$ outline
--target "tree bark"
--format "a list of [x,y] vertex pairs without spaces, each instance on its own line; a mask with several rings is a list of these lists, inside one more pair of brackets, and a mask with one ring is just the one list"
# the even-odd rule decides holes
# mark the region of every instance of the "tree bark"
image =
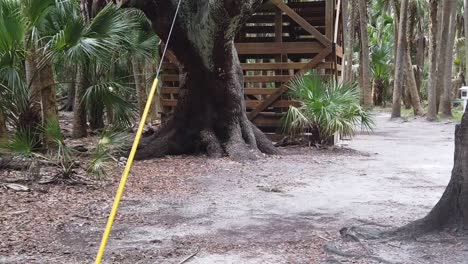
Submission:
[[448,25],[447,41],[445,46],[445,55],[444,74],[442,80],[443,86],[440,107],[441,114],[446,118],[452,118],[452,104],[451,100],[452,96],[452,79],[453,57],[453,49],[455,41],[456,31],[456,8],[457,2],[452,0],[450,5],[444,8],[450,9],[449,11],[450,15],[447,21]]
[[[243,74],[234,44],[234,37],[245,21],[263,1],[259,0],[190,1],[182,1],[180,10],[168,48],[176,55],[183,68],[178,103],[173,116],[153,135],[145,139],[140,145],[137,159],[147,159],[167,155],[190,154],[203,152],[212,157],[219,157],[226,155],[235,159],[254,159],[259,151],[269,154],[277,154],[278,152],[264,134],[249,121],[246,114],[243,90]],[[153,23],[154,30],[164,42],[168,44],[168,35],[177,2],[158,0],[150,1],[132,0],[120,2],[121,4],[134,6],[142,10]]]
[[361,98],[361,102],[364,107],[368,108],[372,107],[373,103],[372,96],[372,91],[370,73],[370,56],[368,35],[367,28],[367,0],[358,0],[359,8],[359,16],[361,39],[361,54],[360,68],[362,68],[362,77]]
[[465,44],[465,77],[468,78],[468,44],[467,46],[468,40],[468,0],[464,0],[464,11],[465,9],[464,16],[464,26]]
[[441,199],[428,215],[424,218],[408,225],[404,227],[399,231],[404,233],[409,232],[418,234],[447,229],[454,231],[466,231],[468,228],[468,163],[465,161],[468,160],[468,112],[465,113],[460,124],[456,126],[455,137],[455,145],[454,164],[451,179]]
[[99,130],[104,128],[105,127],[104,120],[104,108],[105,110],[104,104],[101,99],[97,99],[99,100],[95,102],[92,102],[89,106],[89,125],[92,130]]
[[418,35],[416,42],[416,52],[415,57],[417,69],[416,69],[415,73],[417,88],[418,92],[421,94],[422,89],[422,85],[424,77],[424,71],[426,52],[426,40],[424,35],[424,31],[421,24],[423,24],[422,17],[421,20],[419,24]]
[[72,136],[75,138],[82,138],[87,136],[87,126],[86,105],[83,99],[84,95],[86,91],[86,84],[87,82],[83,65],[78,65],[76,74],[77,74],[75,83],[76,85],[75,93],[76,91],[75,100],[73,114],[73,127]]
[[437,94],[436,90],[437,72],[437,63],[438,37],[439,27],[438,16],[438,12],[439,0],[430,0],[430,23],[429,46],[429,62],[430,66],[429,73],[429,78],[427,83],[428,101],[428,105],[427,120],[431,121],[435,121],[437,118]]
[[442,45],[444,43],[448,40],[450,28],[450,23],[453,0],[445,0],[443,3],[443,7],[440,12],[441,19],[442,23],[440,26],[439,42],[441,45],[439,45],[438,57],[437,61],[438,65],[437,72],[437,83],[436,81],[437,89],[437,101],[438,113],[440,110],[442,96],[444,93],[445,80],[446,72],[446,68],[448,49],[449,49],[448,45]]
[[413,107],[414,115],[419,116],[423,116],[424,112],[419,95],[415,74],[413,68],[412,58],[411,57],[412,45],[411,45],[414,34],[414,18],[412,17],[408,19],[407,38],[406,53],[404,56],[406,71],[405,73],[406,77],[406,85],[405,87],[409,95],[412,107]]
[[137,95],[138,108],[139,110],[140,115],[142,115],[144,111],[146,104],[148,96],[147,97],[146,87],[145,76],[143,68],[141,64],[136,59],[132,59],[132,68],[134,77],[135,87]]
[[6,118],[2,110],[0,110],[0,141],[5,138],[7,137],[7,133]]
[[[56,94],[55,81],[53,70],[53,66],[51,62],[41,60],[40,56],[31,51],[27,55],[25,62],[26,76],[27,84],[29,88],[31,95],[32,111],[34,111],[41,114],[42,125],[48,124],[50,122],[58,120],[58,110]],[[53,140],[46,137],[43,138],[44,143],[50,147]]]
[[58,110],[56,94],[56,88],[54,75],[53,71],[53,67],[51,62],[46,62],[44,66],[40,69],[41,87],[42,85],[41,92],[42,108],[42,112],[44,123],[54,120],[58,120]]
[[406,38],[408,14],[407,12],[408,6],[408,0],[402,0],[401,3],[400,17],[399,21],[398,42],[397,51],[395,61],[395,72],[393,96],[392,114],[391,117],[393,118],[397,118],[401,117],[401,105],[402,87],[404,83],[404,77],[405,53],[407,53],[406,46]]
[[73,107],[74,107],[76,91],[75,90],[76,86],[74,81],[75,77],[73,77],[73,81],[67,84],[67,100],[65,105],[63,108],[64,111],[71,112],[73,111]]
[[352,18],[353,10],[352,0],[350,6],[348,0],[342,0],[343,9],[342,13],[343,19],[343,31],[345,51],[344,59],[343,82],[348,84],[353,83],[353,74],[352,70],[353,62],[354,33],[354,22]]

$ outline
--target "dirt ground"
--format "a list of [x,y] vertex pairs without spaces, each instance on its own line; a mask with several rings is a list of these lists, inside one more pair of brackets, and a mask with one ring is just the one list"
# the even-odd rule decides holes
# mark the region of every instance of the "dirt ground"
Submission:
[[[106,254],[106,263],[188,263],[390,263],[468,263],[468,243],[464,238],[446,234],[434,235],[407,241],[379,240],[367,243],[341,241],[339,231],[342,227],[357,226],[386,228],[400,226],[424,216],[439,199],[450,177],[453,156],[454,122],[428,123],[422,120],[390,121],[388,114],[377,114],[378,127],[374,132],[361,134],[351,141],[343,141],[343,147],[329,150],[293,147],[283,148],[285,155],[242,164],[225,159],[215,160],[198,157],[174,157],[137,163],[130,179]],[[16,192],[0,188],[0,263],[92,263],[99,243],[122,168],[116,167],[111,181],[101,186],[64,186],[59,185],[31,186],[32,192]]]

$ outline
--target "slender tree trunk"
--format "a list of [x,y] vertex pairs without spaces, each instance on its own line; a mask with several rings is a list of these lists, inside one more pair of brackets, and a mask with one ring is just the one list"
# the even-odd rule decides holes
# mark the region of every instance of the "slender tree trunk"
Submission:
[[380,79],[374,79],[373,84],[373,96],[374,104],[377,106],[383,106],[384,100],[384,89],[385,83],[384,85],[384,80]]
[[52,63],[47,61],[40,71],[40,75],[42,86],[41,90],[42,108],[42,112],[44,123],[54,120],[58,120],[58,110],[56,94],[56,87]]
[[398,36],[398,45],[397,52],[395,60],[395,79],[393,95],[392,118],[397,118],[401,117],[401,105],[402,87],[404,83],[405,58],[406,48],[406,38],[408,14],[407,12],[408,6],[408,0],[402,0],[401,5]]
[[406,53],[404,56],[406,71],[405,70],[406,80],[406,84],[405,88],[410,97],[410,101],[416,116],[423,116],[424,112],[419,95],[416,79],[413,68],[413,65],[411,57],[412,45],[411,45],[413,38],[414,34],[414,19],[413,17],[408,19],[407,38]]
[[368,108],[372,107],[373,103],[372,96],[371,80],[370,73],[370,63],[369,44],[367,28],[367,0],[358,0],[359,8],[360,34],[361,32],[361,51],[362,55],[361,57],[360,66],[362,69],[362,77],[361,98],[361,102],[363,106]]
[[468,78],[468,44],[467,46],[468,40],[468,0],[464,0],[464,11],[465,9],[464,16],[464,24],[465,42],[465,75],[464,73],[465,78]]
[[[173,116],[152,136],[145,139],[140,145],[137,158],[145,159],[167,155],[187,154],[203,152],[214,158],[226,155],[235,159],[246,159],[255,158],[258,151],[274,155],[278,152],[264,134],[249,121],[246,114],[243,90],[243,74],[234,44],[234,38],[244,21],[253,14],[255,10],[263,1],[259,0],[189,1],[182,1],[180,12],[168,47],[177,57],[183,68],[181,84],[177,106]],[[150,2],[141,0],[134,0],[121,3],[133,5],[143,10],[153,23],[156,32],[166,44],[171,21],[176,8],[176,3],[172,1],[155,0]]]
[[417,87],[419,94],[420,92],[421,94],[424,75],[424,69],[425,61],[426,53],[425,55],[426,47],[426,42],[424,34],[422,27],[423,21],[420,21],[418,29],[418,34],[416,46],[416,56],[415,54],[416,64],[417,68],[415,74]]
[[[437,77],[437,96],[438,100],[437,104],[438,108],[438,112],[440,111],[441,101],[443,93],[444,95],[445,80],[446,74],[451,74],[446,72],[446,65],[448,58],[447,58],[449,46],[445,44],[449,37],[452,6],[454,1],[452,0],[444,0],[443,7],[440,12],[441,20],[443,25],[440,26],[441,30],[439,37],[439,50],[437,64],[438,62]],[[444,43],[444,45],[441,44]]]
[[405,57],[406,61],[406,71],[407,83],[406,88],[408,91],[410,95],[411,105],[413,106],[414,114],[418,116],[423,116],[424,112],[420,99],[416,81],[411,60],[411,58],[409,50],[406,53]]
[[41,89],[37,59],[32,52],[26,55],[25,62],[25,72],[26,82],[30,93],[30,97],[31,105],[32,110],[38,114],[38,116],[41,116],[42,109],[41,100]]
[[0,142],[3,138],[4,139],[7,137],[7,133],[6,118],[2,110],[0,110]]
[[87,136],[87,116],[86,105],[84,101],[82,100],[86,91],[86,86],[87,82],[85,73],[84,66],[78,65],[76,74],[77,74],[75,82],[76,86],[75,93],[76,91],[75,100],[73,114],[73,130],[72,134],[74,138],[82,138]]
[[428,99],[428,106],[427,119],[430,121],[435,121],[437,118],[437,94],[436,90],[437,72],[437,61],[438,31],[439,27],[438,18],[438,10],[439,0],[430,0],[430,24],[429,47],[429,62],[430,66],[429,73],[429,78],[427,83]]
[[76,85],[74,81],[76,75],[71,82],[66,84],[67,86],[67,100],[65,105],[63,108],[64,111],[71,112],[73,111],[73,107],[74,107],[76,91],[75,92]]
[[91,103],[89,107],[89,124],[91,129],[94,130],[99,130],[104,128],[105,127],[104,120],[104,108],[105,110],[104,104],[101,99],[98,99],[98,101]]
[[353,82],[353,71],[352,73],[353,58],[354,36],[353,31],[354,29],[353,24],[353,20],[351,19],[353,11],[352,0],[351,0],[351,5],[348,5],[348,0],[343,0],[342,3],[343,12],[342,10],[343,21],[343,25],[344,45],[345,51],[343,67],[344,67],[343,74],[343,83],[348,83],[348,84]]
[[146,86],[144,70],[141,64],[136,59],[132,59],[132,66],[133,72],[136,91],[137,94],[138,108],[141,116],[143,114],[146,104],[148,96],[147,97]]
[[448,36],[445,49],[445,53],[444,75],[442,79],[443,85],[440,109],[443,117],[450,118],[452,117],[452,104],[451,100],[452,96],[452,78],[453,56],[453,51],[456,33],[456,8],[457,4],[455,0],[452,0],[450,5],[444,8],[450,9],[450,18],[451,19],[447,20],[448,24]]

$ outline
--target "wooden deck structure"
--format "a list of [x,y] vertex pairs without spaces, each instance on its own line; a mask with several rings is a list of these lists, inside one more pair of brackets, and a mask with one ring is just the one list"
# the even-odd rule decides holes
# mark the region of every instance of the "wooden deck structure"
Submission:
[[[313,70],[328,78],[337,78],[341,76],[343,52],[341,5],[341,0],[271,0],[259,8],[255,14],[246,23],[236,38],[236,45],[238,53],[244,72],[246,106],[249,118],[261,129],[268,134],[275,134],[280,132],[281,118],[291,105],[298,105],[288,95],[288,83],[294,76]],[[169,55],[166,59],[162,80],[161,101],[165,117],[173,110],[177,103],[179,77],[175,58]]]

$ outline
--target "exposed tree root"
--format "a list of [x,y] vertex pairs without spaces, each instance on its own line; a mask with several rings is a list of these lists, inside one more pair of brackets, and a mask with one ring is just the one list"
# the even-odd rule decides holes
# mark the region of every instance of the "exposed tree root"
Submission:
[[[351,258],[355,260],[360,260],[364,259],[373,260],[379,263],[394,264],[396,263],[394,262],[389,261],[377,256],[375,256],[370,253],[359,253],[346,252],[337,248],[337,247],[329,243],[329,244],[325,245],[325,251],[331,254],[346,258]],[[367,249],[363,246],[365,249],[365,251],[369,251]]]
[[176,126],[174,122],[169,121],[151,136],[144,138],[140,144],[136,159],[142,160],[163,157],[167,155],[197,154],[204,153],[213,158],[219,158],[225,156],[229,157],[235,160],[254,160],[258,158],[260,153],[272,155],[277,155],[281,153],[275,148],[270,140],[254,125],[249,121],[235,125],[230,125],[229,131],[218,131],[214,128],[193,128]]

